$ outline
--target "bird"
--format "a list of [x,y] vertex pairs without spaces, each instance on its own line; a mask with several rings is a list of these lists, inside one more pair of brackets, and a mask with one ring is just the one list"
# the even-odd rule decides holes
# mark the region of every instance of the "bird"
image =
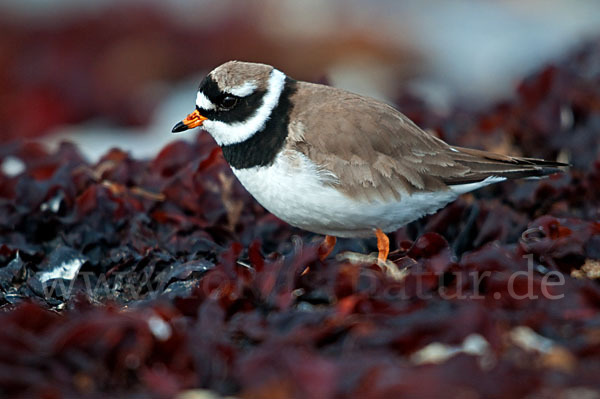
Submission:
[[389,254],[389,233],[428,214],[433,214],[462,194],[509,179],[536,178],[560,172],[568,164],[540,159],[511,156],[451,145],[423,130],[397,109],[383,102],[334,87],[296,80],[271,65],[238,61],[229,61],[213,69],[201,82],[196,94],[195,110],[173,127],[172,132],[177,133],[199,127],[209,133],[220,147],[234,174],[249,193],[267,210],[290,225],[324,236],[320,258],[324,259],[332,252],[338,237],[377,237],[378,261],[386,262]]

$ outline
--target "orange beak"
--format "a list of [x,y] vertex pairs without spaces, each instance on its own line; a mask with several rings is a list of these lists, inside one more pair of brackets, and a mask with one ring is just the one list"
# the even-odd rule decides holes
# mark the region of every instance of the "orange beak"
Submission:
[[198,110],[196,110],[189,114],[186,118],[179,122],[172,128],[172,133],[184,132],[183,131],[197,127],[202,125],[207,118],[201,115]]

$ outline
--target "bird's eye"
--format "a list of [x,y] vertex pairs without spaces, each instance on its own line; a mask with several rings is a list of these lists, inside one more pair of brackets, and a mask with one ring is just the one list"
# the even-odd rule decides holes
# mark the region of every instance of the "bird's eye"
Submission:
[[225,96],[220,102],[220,106],[225,109],[229,109],[233,108],[236,104],[238,99],[236,97],[230,96]]

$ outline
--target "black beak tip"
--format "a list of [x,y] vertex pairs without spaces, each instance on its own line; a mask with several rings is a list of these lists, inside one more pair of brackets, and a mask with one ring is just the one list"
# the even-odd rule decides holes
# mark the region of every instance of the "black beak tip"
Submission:
[[172,133],[177,133],[182,132],[186,130],[188,130],[188,128],[184,123],[180,121],[174,127],[173,126]]

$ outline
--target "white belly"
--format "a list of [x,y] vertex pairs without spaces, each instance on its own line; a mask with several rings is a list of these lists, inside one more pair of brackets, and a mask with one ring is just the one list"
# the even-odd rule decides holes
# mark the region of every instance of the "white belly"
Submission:
[[401,201],[385,202],[374,201],[368,202],[354,200],[331,186],[322,183],[331,176],[319,172],[316,166],[302,154],[294,153],[293,159],[279,154],[273,164],[267,167],[256,167],[245,169],[231,169],[243,185],[263,207],[281,219],[294,226],[320,234],[327,234],[341,237],[372,236],[374,228],[380,228],[385,232],[393,231],[402,226],[425,215],[436,211],[457,197],[461,193],[451,190],[433,193],[401,194]]

